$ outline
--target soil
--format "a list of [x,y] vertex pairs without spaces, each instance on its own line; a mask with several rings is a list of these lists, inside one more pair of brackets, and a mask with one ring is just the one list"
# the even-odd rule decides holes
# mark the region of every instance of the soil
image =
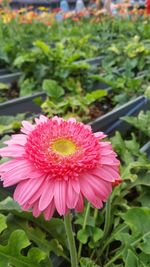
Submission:
[[94,103],[94,105],[93,105],[89,108],[90,110],[90,114],[89,112],[90,118],[89,122],[90,121],[92,121],[102,116],[108,112],[110,112],[113,108],[114,107],[112,101],[113,94],[112,93],[107,96],[105,97],[104,98],[102,101]]
[[10,99],[14,98],[19,97],[19,89],[18,84],[15,80],[14,83],[13,81],[7,93],[8,100],[9,99]]
[[8,87],[8,91],[7,89],[2,90],[4,89],[1,89],[0,98],[0,103],[4,102],[5,101],[13,99],[19,97],[19,89],[17,81],[15,81],[11,83],[9,89]]

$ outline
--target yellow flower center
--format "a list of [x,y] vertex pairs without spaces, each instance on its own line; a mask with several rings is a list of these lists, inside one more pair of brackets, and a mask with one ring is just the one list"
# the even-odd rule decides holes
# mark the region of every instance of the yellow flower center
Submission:
[[62,139],[55,140],[53,144],[52,145],[52,150],[56,153],[62,156],[67,156],[71,155],[75,153],[77,149],[76,144],[74,142],[64,138],[60,138]]

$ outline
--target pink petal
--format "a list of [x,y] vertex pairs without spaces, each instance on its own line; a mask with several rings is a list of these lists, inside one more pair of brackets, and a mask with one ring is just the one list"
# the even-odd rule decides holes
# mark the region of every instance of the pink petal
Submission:
[[94,136],[99,139],[102,139],[108,136],[106,135],[102,132],[97,132],[93,134],[95,135]]
[[74,209],[77,203],[79,195],[75,192],[72,185],[72,181],[70,181],[68,182],[67,195],[67,205],[69,209]]
[[113,182],[118,178],[120,178],[119,173],[112,168],[112,167],[106,165],[102,165],[104,166],[101,166],[91,171],[90,173],[95,175],[100,178],[106,181]]
[[76,119],[74,118],[70,118],[66,121],[73,123],[76,123]]
[[35,128],[35,125],[33,125],[27,121],[22,121],[23,128],[22,126],[21,131],[22,132],[26,134],[30,134]]
[[17,145],[19,146],[15,145],[13,145],[11,146],[2,148],[1,150],[0,148],[0,155],[3,157],[21,157],[25,154],[25,150],[24,147]]
[[45,220],[50,220],[54,213],[55,209],[54,200],[52,201],[51,202],[48,207],[44,210],[44,214]]
[[60,215],[64,215],[66,212],[66,183],[65,181],[61,181],[59,180],[55,182],[54,194],[54,198],[55,204],[57,210]]
[[111,155],[116,156],[117,154],[113,151],[111,150],[113,149],[101,148],[100,149],[100,154],[103,155]]
[[28,201],[28,203],[32,205],[38,200],[39,202],[39,199],[41,196],[45,187],[45,182],[43,182],[43,183],[39,188],[34,194],[32,197],[31,195],[31,197]]
[[63,122],[63,119],[57,116],[54,116],[52,119],[52,121],[56,121],[58,124],[59,126],[62,120]]
[[87,179],[86,180],[86,175],[82,175],[81,177],[80,175],[80,181],[81,191],[84,196],[85,196],[88,201],[92,203],[93,206],[97,208],[101,208],[103,205],[101,199],[98,197],[97,196],[95,193],[94,189],[90,186]]
[[21,206],[22,210],[24,211],[28,211],[31,207],[32,206],[28,203],[25,203],[25,204]]
[[82,212],[84,208],[84,203],[82,194],[80,192],[79,196],[78,201],[75,208],[77,212]]
[[99,145],[101,148],[110,149],[112,150],[112,147],[111,142],[99,142]]
[[112,158],[112,155],[108,155],[106,156],[102,156],[99,161],[100,164],[111,165],[121,164],[119,162],[119,161],[114,158],[114,155]]
[[92,129],[90,125],[84,125],[84,128],[91,131],[92,133]]
[[33,206],[32,210],[33,209],[32,213],[33,211],[33,216],[35,217],[39,217],[41,213],[41,212],[38,208],[38,200]]
[[42,115],[40,115],[39,120],[42,122],[47,122],[48,120],[48,118],[46,116]]
[[78,194],[80,193],[80,184],[77,178],[77,180],[72,179],[74,180],[71,181],[72,185],[72,186],[75,192]]
[[15,200],[21,205],[23,205],[35,194],[42,184],[44,180],[44,179],[42,176],[41,178],[35,179],[30,179],[20,182],[17,186],[14,193],[14,200]]
[[101,198],[102,201],[106,201],[106,200],[109,196],[112,190],[112,186],[110,182],[107,182],[92,175],[86,174],[86,179],[87,179],[89,184],[93,189],[94,190],[96,195]]
[[48,118],[43,115],[40,115],[39,119],[37,118],[35,118],[36,125],[40,125],[38,124],[46,122],[48,121]]
[[[34,169],[34,166],[27,160],[12,160],[9,162],[13,164],[8,165],[10,164],[6,165],[5,170],[5,174],[3,175],[13,175],[14,171],[15,172],[17,173],[19,170],[19,174],[23,175],[23,176],[27,174],[24,172],[29,172],[29,173],[33,171],[35,168],[35,171],[37,171],[35,167]],[[5,168],[1,169],[4,170],[4,169]]]
[[2,173],[2,177],[1,178],[4,182],[4,187],[10,186],[15,184],[21,181],[29,178],[31,179],[35,178],[36,180],[37,178],[42,176],[42,174],[33,166],[27,161],[22,161],[22,164],[21,164],[10,170],[8,172]]
[[24,146],[26,144],[27,140],[27,136],[23,134],[19,134],[17,135],[12,135],[12,139],[9,140],[4,142],[4,144],[11,145],[19,145]]
[[54,182],[52,181],[47,181],[46,183],[45,181],[45,186],[41,195],[39,202],[39,209],[42,211],[46,209],[52,200],[54,195]]
[[11,160],[9,161],[8,161],[0,165],[0,174],[4,172],[8,171],[14,168],[14,166],[16,166],[17,164],[17,167],[19,162],[19,165],[22,164],[20,161],[16,160]]

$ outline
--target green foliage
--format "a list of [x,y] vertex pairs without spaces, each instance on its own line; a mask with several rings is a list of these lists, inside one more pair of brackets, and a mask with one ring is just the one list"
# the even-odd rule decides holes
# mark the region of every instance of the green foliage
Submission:
[[[97,82],[107,84],[112,87],[113,96],[111,100],[113,106],[124,103],[140,94],[149,94],[149,67],[150,45],[149,38],[150,32],[148,19],[138,18],[135,24],[131,20],[110,19],[106,18],[99,23],[91,23],[86,19],[76,24],[69,20],[52,26],[50,30],[40,23],[31,25],[4,25],[0,22],[1,29],[0,36],[0,65],[15,67],[23,72],[19,81],[20,89],[20,95],[24,96],[39,91],[43,88],[47,95],[47,99],[42,105],[43,111],[50,116],[57,114],[66,118],[75,117],[83,121],[88,121],[90,117],[90,109],[94,104],[103,101],[107,91],[101,90],[91,91]],[[145,154],[140,151],[144,141],[149,139],[149,113],[141,112],[138,117],[124,119],[145,135],[138,134],[136,130],[124,140],[118,132],[111,140],[121,162],[120,172],[121,170],[122,183],[114,188],[108,203],[99,211],[92,208],[91,206],[87,215],[86,210],[81,214],[75,214],[73,218],[75,223],[74,231],[77,235],[76,245],[81,249],[80,267],[120,267],[125,266],[150,267],[150,204],[149,200],[150,190],[150,164]],[[30,212],[22,212],[21,208],[13,201],[11,197],[7,197],[7,190],[0,188],[0,265],[4,267],[8,266],[19,267],[27,266],[46,267],[56,266],[53,261],[54,254],[64,260],[64,266],[70,266],[68,246],[62,218],[55,218],[46,222],[43,217],[34,218]],[[13,116],[0,118],[0,134],[11,133],[20,128],[20,123],[25,115],[20,115],[15,118]],[[98,68],[92,67],[82,61],[74,62],[97,55],[105,55]],[[7,92],[7,85],[0,84],[1,92]],[[8,138],[6,135],[2,141]],[[38,98],[37,102],[42,102]]]
[[20,88],[20,95],[18,96],[22,97],[30,95],[32,95],[33,92],[35,87],[35,83],[33,78],[26,78],[28,79],[24,79],[22,82],[20,78],[20,84],[19,82]]
[[137,172],[132,173],[132,169],[137,169],[138,171],[139,165],[141,169],[142,167],[142,166],[147,168],[148,164],[148,160],[146,156],[141,152],[140,151],[140,145],[137,141],[135,136],[132,132],[131,137],[131,139],[125,140],[124,140],[119,132],[116,132],[115,136],[111,138],[112,143],[115,150],[118,154],[122,163],[121,169],[123,174],[123,177],[121,178],[128,177],[128,175],[130,175],[130,179],[132,178],[134,181],[135,173]]
[[[120,254],[119,252],[117,258],[122,258],[125,264],[125,266],[149,266],[150,262],[148,258],[149,253],[150,249],[149,245],[150,233],[150,210],[147,208],[142,208],[138,207],[140,208],[133,208],[129,209],[126,213],[121,216],[124,220],[125,224],[127,226],[126,230],[123,230],[115,234],[115,239],[121,241],[122,247],[121,245]],[[138,247],[140,249],[138,253],[137,251]],[[143,256],[145,255],[145,260],[144,260]],[[130,233],[131,230],[131,235]]]
[[0,135],[3,135],[5,133],[13,133],[15,130],[20,129],[22,120],[25,118],[25,114],[19,114],[16,116],[0,116]]
[[44,80],[43,83],[43,89],[49,97],[50,97],[55,100],[56,100],[64,94],[64,89],[61,87],[59,85],[55,80],[50,80],[51,79],[47,80]]
[[[23,91],[28,91],[28,85],[27,81],[32,80],[32,91],[40,91],[42,87],[43,80],[46,80],[43,85],[43,88],[48,95],[53,91],[52,97],[54,94],[54,88],[57,82],[57,92],[62,87],[61,91],[63,91],[63,83],[67,84],[66,83],[66,79],[72,78],[76,80],[76,76],[81,81],[88,76],[89,65],[85,63],[81,62],[74,64],[77,59],[81,56],[82,52],[75,52],[72,57],[73,48],[69,43],[66,47],[63,42],[56,43],[55,47],[51,48],[44,42],[40,40],[36,40],[33,45],[34,46],[17,57],[14,62],[14,66],[22,69],[23,75],[20,80],[20,86]],[[47,90],[47,85],[46,84],[49,79],[49,86],[52,88]],[[51,80],[51,86],[50,84]]]
[[5,101],[6,100],[7,100],[6,94],[7,95],[9,89],[9,85],[5,83],[0,83],[0,103]]
[[[87,105],[88,105],[92,106],[93,102],[100,101],[103,97],[107,95],[107,91],[103,90],[97,90],[93,92],[89,93],[85,93],[78,83],[78,85],[76,89],[76,92],[72,91],[67,93],[63,99],[62,100],[63,89],[55,82],[46,80],[47,81],[44,81],[43,85],[49,96],[46,100],[42,105],[42,109],[44,113],[48,114],[50,117],[55,115],[59,115],[65,118],[74,117],[75,117],[79,120],[86,121],[91,117],[89,115],[90,111]],[[55,87],[51,87],[51,84],[55,84]]]
[[42,216],[38,219],[34,218],[30,212],[26,213],[21,210],[17,203],[12,200],[13,199],[9,197],[0,202],[0,209],[1,213],[5,212],[5,216],[2,214],[0,214],[0,231],[1,235],[0,256],[0,261],[3,266],[7,266],[11,265],[16,267],[25,266],[36,266],[43,267],[45,266],[52,267],[52,262],[50,259],[51,252],[66,259],[67,259],[66,251],[67,249],[66,242],[66,238],[63,223],[61,219],[53,219],[47,223]]
[[133,126],[138,129],[142,132],[147,136],[150,137],[150,111],[144,112],[145,111],[141,111],[137,117],[126,117],[128,116],[121,118]]
[[0,83],[0,90],[5,90],[3,89],[8,90],[9,87],[8,84],[2,83]]
[[[91,208],[86,220],[86,227],[79,228],[77,237],[84,246],[83,256],[87,256],[87,251],[90,251],[88,255],[94,255],[93,259],[101,266],[109,267],[110,266],[149,266],[149,223],[150,215],[149,204],[150,182],[150,165],[146,155],[140,152],[140,145],[137,141],[134,134],[132,134],[130,139],[124,140],[119,133],[117,133],[111,140],[113,144],[114,148],[117,152],[121,161],[121,176],[123,181],[119,186],[115,187],[110,198],[108,206],[111,210],[107,211],[107,217],[109,211],[109,218],[107,222],[107,227],[104,227],[105,218],[104,217],[107,207],[104,208],[100,213],[95,211]],[[84,214],[78,215],[76,222],[79,225],[85,225],[85,210]],[[99,236],[96,242],[92,243],[92,229],[96,233],[98,228],[102,232],[98,231]]]
[[88,106],[89,105],[92,103],[94,103],[94,102],[99,100],[103,97],[107,95],[107,91],[105,90],[96,90],[90,93],[87,93],[85,96],[85,100]]
[[94,263],[91,259],[87,258],[81,258],[80,262],[80,266],[83,267],[100,267]]
[[2,231],[5,230],[7,228],[6,219],[6,217],[2,214],[0,214],[0,233],[4,232]]
[[103,234],[103,231],[97,227],[96,226],[90,227],[89,228],[88,226],[84,229],[79,230],[77,234],[77,238],[82,244],[86,244],[88,242],[88,238],[90,240],[89,245],[90,248],[94,248],[94,247],[98,241],[102,238]]
[[25,233],[21,230],[17,230],[12,233],[6,246],[0,246],[0,258],[1,266],[4,267],[9,266],[24,267],[28,266],[33,267],[38,267],[42,266],[41,263],[45,258],[46,257],[45,253],[41,251],[37,248],[31,248],[28,253],[26,257],[21,254],[21,251],[30,245],[30,243]]
[[[120,105],[137,96],[144,93],[148,94],[149,80],[149,66],[150,44],[148,37],[149,30],[147,24],[147,20],[139,18],[136,21],[135,26],[131,21],[127,19],[123,21],[118,18],[114,20],[103,18],[103,23],[97,23],[93,25],[93,21],[85,18],[76,24],[69,20],[62,23],[62,25],[55,23],[50,28],[38,22],[28,25],[21,25],[14,19],[10,27],[0,21],[1,30],[0,39],[0,64],[8,66],[12,70],[16,69],[23,71],[19,80],[19,89],[13,97],[29,95],[42,90],[42,85],[44,80],[52,80],[50,92],[44,89],[49,96],[54,96],[54,91],[61,92],[62,96],[71,91],[80,84],[84,92],[90,92],[97,85],[96,81],[103,82],[112,88],[114,93],[114,97],[112,97],[111,106]],[[82,60],[86,58],[96,57],[98,55],[104,56],[98,67],[92,67]],[[3,88],[4,94],[0,101],[6,101],[8,96],[7,89]],[[62,103],[60,108],[62,112],[62,106],[69,106],[68,101],[64,103],[64,99],[61,99]],[[55,109],[55,103],[52,103],[52,109]],[[87,100],[86,111],[88,108],[88,98]],[[76,91],[73,96],[76,98]],[[62,114],[58,109],[58,114]],[[48,113],[52,114],[53,110]],[[57,87],[57,90],[52,87]],[[131,30],[130,34],[128,28]],[[57,107],[55,112],[57,114]],[[83,112],[86,113],[84,108]]]

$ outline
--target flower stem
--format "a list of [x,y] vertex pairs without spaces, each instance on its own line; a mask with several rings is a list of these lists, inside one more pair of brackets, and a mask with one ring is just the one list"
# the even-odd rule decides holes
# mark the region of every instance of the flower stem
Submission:
[[[84,220],[82,228],[82,230],[85,230],[86,226],[89,213],[90,209],[90,203],[88,202],[86,209]],[[80,241],[78,252],[78,261],[80,259],[81,255],[82,248],[82,244]]]
[[105,219],[104,227],[103,236],[100,242],[100,244],[101,250],[100,248],[98,252],[99,258],[102,254],[102,252],[104,249],[108,235],[108,234],[110,227],[111,211],[111,198],[109,198],[106,203],[106,206]]
[[106,238],[109,231],[110,226],[111,212],[111,199],[109,198],[106,203],[106,207],[105,222],[104,229],[103,240],[105,240],[105,238]]
[[69,247],[70,254],[71,260],[71,267],[78,267],[78,264],[77,255],[75,243],[74,236],[71,223],[71,215],[69,214],[65,216],[64,217],[64,223],[67,236]]

